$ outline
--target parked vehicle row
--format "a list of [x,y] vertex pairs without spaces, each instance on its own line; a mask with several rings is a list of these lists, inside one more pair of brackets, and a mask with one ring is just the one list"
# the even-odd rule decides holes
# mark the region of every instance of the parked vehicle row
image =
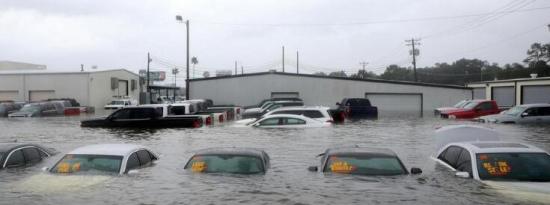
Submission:
[[80,114],[80,104],[73,99],[67,98],[59,98],[57,99],[48,99],[44,101],[34,102],[26,103],[28,102],[20,102],[6,101],[0,103],[0,117],[33,117],[50,116],[54,116],[68,114],[67,111],[69,109],[78,109]]

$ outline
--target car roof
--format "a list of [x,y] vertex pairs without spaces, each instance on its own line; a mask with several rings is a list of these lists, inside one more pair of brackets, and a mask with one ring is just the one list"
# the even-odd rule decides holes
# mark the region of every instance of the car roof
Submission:
[[325,153],[329,155],[335,155],[341,154],[348,155],[364,155],[371,154],[384,155],[388,156],[397,157],[397,155],[393,150],[386,148],[382,148],[362,147],[355,146],[353,147],[341,147],[331,148],[327,149]]
[[546,107],[550,106],[550,104],[548,103],[535,103],[533,104],[526,104],[518,105],[518,107],[524,107],[528,108],[533,107]]
[[329,107],[319,106],[288,106],[286,107],[281,107],[274,110],[273,111],[290,110],[326,110],[330,109]]
[[281,117],[296,118],[306,120],[311,119],[311,118],[303,116],[303,115],[286,114],[272,114],[274,115],[270,115],[260,118],[263,119],[272,118]]
[[27,143],[0,143],[0,152],[6,152],[15,148],[30,146],[38,147],[47,152],[51,154],[53,153],[53,150],[51,150],[37,144]]
[[77,148],[68,153],[69,154],[79,154],[102,155],[109,155],[126,156],[139,149],[149,149],[145,147],[140,145],[128,144],[95,144],[93,145],[89,145]]
[[263,159],[267,154],[266,152],[260,149],[254,148],[245,148],[225,147],[222,147],[218,148],[210,148],[198,150],[195,153],[195,155],[245,155],[259,157]]
[[435,137],[436,145],[438,150],[451,143],[463,142],[474,141],[496,141],[500,140],[499,133],[492,129],[485,127],[477,125],[449,125],[436,129],[434,137]]
[[546,153],[545,151],[532,145],[517,142],[505,141],[469,141],[471,142],[466,142],[452,143],[448,145],[450,146],[455,145],[463,147],[475,153]]

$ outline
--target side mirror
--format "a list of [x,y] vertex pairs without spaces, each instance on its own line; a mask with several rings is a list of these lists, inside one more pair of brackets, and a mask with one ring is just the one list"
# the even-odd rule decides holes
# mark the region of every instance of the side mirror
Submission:
[[132,169],[134,170],[129,170],[127,173],[127,174],[132,175],[138,174],[140,172],[138,170]]
[[313,172],[317,172],[318,171],[318,167],[316,166],[309,166],[308,169],[308,171]]
[[471,175],[467,172],[456,172],[455,175],[456,177],[465,178],[469,178],[470,176]]
[[421,174],[422,172],[422,170],[420,168],[412,167],[410,171],[411,174]]
[[44,172],[50,171],[48,170],[51,168],[48,167],[43,167],[40,169]]
[[527,116],[530,116],[528,115],[530,114],[525,112],[521,114],[522,119],[523,118]]

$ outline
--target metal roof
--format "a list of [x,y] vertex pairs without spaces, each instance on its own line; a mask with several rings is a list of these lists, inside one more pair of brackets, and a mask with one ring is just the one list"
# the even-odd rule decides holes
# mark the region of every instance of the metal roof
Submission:
[[536,78],[524,78],[506,79],[502,80],[486,81],[476,82],[468,83],[468,87],[470,85],[474,85],[492,83],[497,83],[512,82],[529,81],[535,81],[550,80],[550,77],[538,77]]
[[139,75],[126,69],[110,69],[112,70],[108,70],[88,71],[60,71],[40,70],[41,71],[34,70],[20,71],[22,70],[12,71],[0,71],[0,75],[41,75],[62,74],[89,74],[105,72],[120,71],[125,71],[132,74],[136,76],[140,76]]
[[462,86],[454,85],[450,85],[427,83],[417,82],[403,81],[387,80],[370,78],[366,79],[362,79],[345,77],[322,76],[310,74],[297,74],[293,73],[273,72],[259,72],[257,73],[252,73],[239,75],[223,76],[211,77],[207,78],[189,79],[190,82],[198,81],[202,81],[224,79],[235,78],[255,76],[266,75],[279,75],[299,77],[305,77],[327,79],[344,80],[364,82],[386,83],[399,84],[410,85],[423,86],[434,87],[447,88],[458,89],[471,90],[472,88]]

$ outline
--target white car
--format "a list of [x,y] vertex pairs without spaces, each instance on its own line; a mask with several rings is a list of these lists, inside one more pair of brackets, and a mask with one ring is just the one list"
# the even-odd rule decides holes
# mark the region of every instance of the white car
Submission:
[[136,100],[130,99],[115,99],[117,100],[112,100],[111,102],[104,106],[104,109],[120,109],[124,107],[130,106],[134,106],[138,104]]
[[333,122],[333,119],[329,113],[329,107],[315,106],[298,106],[294,107],[284,107],[278,108],[263,115],[266,116],[277,114],[286,114],[301,115],[317,120],[321,122]]
[[528,123],[550,123],[550,104],[526,104],[522,105],[516,106],[508,110],[501,112],[500,114],[484,116],[479,118],[478,121],[484,122],[505,123],[527,124]]
[[[448,132],[450,138],[453,138],[455,142],[451,142],[441,147],[432,158],[437,162],[454,171],[456,176],[467,178],[472,178],[490,186],[502,193],[516,198],[534,201],[543,201],[548,202],[547,198],[550,193],[550,155],[543,150],[528,144],[514,142],[498,141],[494,141],[495,134],[486,138],[487,129],[473,126],[456,126],[436,131],[437,138],[445,138]],[[464,130],[469,128],[470,132],[464,134],[466,141],[462,141],[455,135],[457,130]],[[473,141],[472,138],[478,138]]]
[[97,144],[80,147],[66,154],[51,168],[44,168],[52,173],[69,174],[85,172],[91,172],[110,173],[123,174],[127,173],[131,170],[138,169],[143,167],[152,165],[153,161],[158,160],[158,155],[156,154],[146,147],[138,145],[128,144]]
[[275,114],[273,115],[266,116],[254,121],[247,124],[247,125],[252,127],[267,128],[299,128],[320,127],[328,127],[333,124],[329,122],[323,122],[306,117],[301,115],[283,114]]

